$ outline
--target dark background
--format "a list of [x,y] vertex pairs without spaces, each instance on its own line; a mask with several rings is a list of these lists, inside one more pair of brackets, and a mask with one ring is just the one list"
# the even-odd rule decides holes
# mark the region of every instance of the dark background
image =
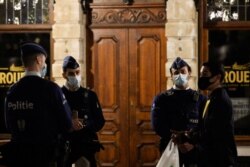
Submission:
[[[209,60],[215,63],[222,63],[226,66],[232,66],[235,62],[239,65],[243,65],[248,63],[250,64],[250,46],[249,42],[250,36],[250,30],[209,30]],[[236,135],[250,135],[250,113],[248,108],[248,113],[240,113],[235,112],[235,126],[235,131]],[[250,83],[246,84],[249,86],[241,86],[237,84],[223,84],[231,98],[244,98],[248,99],[248,107],[250,104]],[[238,114],[243,114],[246,116],[242,117]],[[249,65],[248,70],[250,70],[250,66]],[[241,117],[240,119],[237,118]]]
[[[22,65],[20,57],[20,49],[19,47],[21,42],[28,41],[36,42],[40,44],[44,47],[48,54],[48,58],[47,58],[46,62],[48,65],[48,70],[46,76],[46,78],[50,79],[50,34],[48,33],[7,33],[1,34],[0,32],[0,68],[8,68],[11,64],[15,63],[15,66],[20,66]],[[4,101],[6,94],[7,91],[11,85],[0,85],[0,133],[7,133],[4,122]]]

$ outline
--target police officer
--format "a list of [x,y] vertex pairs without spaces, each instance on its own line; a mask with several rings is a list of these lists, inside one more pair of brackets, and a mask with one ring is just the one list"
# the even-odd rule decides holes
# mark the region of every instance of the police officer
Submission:
[[198,85],[199,89],[204,90],[208,90],[209,96],[201,115],[202,118],[200,132],[201,133],[199,142],[196,146],[200,156],[200,162],[199,167],[232,167],[237,166],[237,151],[235,142],[234,137],[233,113],[233,109],[231,100],[226,91],[222,86],[222,82],[225,74],[223,65],[218,63],[211,62],[207,62],[202,65],[201,70],[200,77],[198,81]]
[[[75,131],[70,134],[69,139],[71,146],[71,152],[69,156],[69,166],[82,156],[84,156],[90,163],[91,167],[96,167],[95,153],[102,147],[98,140],[97,132],[103,127],[105,122],[100,104],[97,97],[96,93],[88,89],[84,88],[80,85],[81,81],[80,69],[79,65],[75,59],[71,56],[65,56],[63,63],[63,76],[66,80],[65,85],[61,88],[67,99],[72,110],[72,117],[74,124],[75,129],[80,129]],[[76,119],[80,121],[75,122]]]
[[[174,141],[179,145],[180,166],[185,165],[185,167],[188,167],[196,164],[196,159],[193,151],[191,151],[193,147],[192,143],[195,142],[192,138],[192,132],[198,127],[199,113],[198,109],[204,97],[196,91],[191,89],[188,85],[188,81],[190,77],[191,71],[191,67],[181,58],[177,57],[172,64],[170,68],[171,77],[173,82],[173,87],[157,95],[154,99],[152,107],[152,124],[153,128],[157,134],[161,137],[160,146],[160,152],[163,152],[167,144],[170,140],[172,135]],[[185,145],[187,147],[182,147]]]
[[47,54],[43,47],[36,43],[26,42],[21,45],[21,57],[25,70],[24,77],[12,86],[7,93],[5,104],[6,125],[11,134],[11,142],[9,149],[10,153],[9,162],[9,166],[14,167],[20,166],[31,167],[35,166],[38,167],[46,167],[55,166],[58,141],[59,137],[70,130],[72,126],[72,123],[70,113],[70,109],[66,100],[59,86],[52,82],[43,78],[46,74],[47,66],[45,62],[47,57]]

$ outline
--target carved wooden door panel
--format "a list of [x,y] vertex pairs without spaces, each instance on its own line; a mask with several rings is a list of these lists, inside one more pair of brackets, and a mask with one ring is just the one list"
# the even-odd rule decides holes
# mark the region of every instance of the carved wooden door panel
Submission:
[[133,28],[127,29],[93,29],[94,44],[92,48],[91,71],[94,77],[93,82],[94,89],[97,93],[102,106],[106,122],[105,126],[99,134],[100,140],[106,149],[98,154],[98,160],[99,166],[115,166],[124,167],[155,166],[156,162],[159,157],[157,143],[158,139],[151,129],[150,118],[150,110],[153,98],[156,94],[165,88],[165,72],[164,68],[165,60],[165,43],[164,28],[141,28],[137,29]]
[[165,65],[166,41],[164,33],[164,28],[143,28],[138,29],[130,29],[129,32],[129,99],[130,103],[129,108],[129,125],[130,129],[129,133],[130,137],[129,139],[130,143],[130,167],[134,167],[149,166],[154,167],[156,163],[159,156],[158,147],[158,142],[159,140],[156,136],[151,127],[151,115],[150,113],[153,97],[160,91],[165,89],[166,80],[165,79]]
[[166,87],[165,67],[166,57],[166,45],[165,32],[166,12],[164,3],[133,3],[133,5],[123,5],[118,3],[113,6],[111,0],[110,3],[94,3],[90,5],[91,11],[90,32],[87,39],[90,45],[88,53],[89,57],[87,60],[87,84],[96,91],[102,106],[106,122],[104,127],[99,133],[99,137],[106,150],[101,151],[97,156],[99,166],[119,167],[137,167],[141,166],[154,167],[159,157],[158,144],[159,140],[152,130],[150,120],[150,110],[154,96]]
[[129,75],[128,52],[128,34],[126,29],[94,29],[93,32],[94,38],[94,42],[92,50],[92,54],[91,65],[92,63],[91,71],[93,75],[93,85],[101,103],[106,122],[104,127],[99,134],[99,137],[106,150],[100,152],[98,156],[98,162],[99,166],[111,166],[128,167],[129,161],[129,111],[129,91],[128,84]]

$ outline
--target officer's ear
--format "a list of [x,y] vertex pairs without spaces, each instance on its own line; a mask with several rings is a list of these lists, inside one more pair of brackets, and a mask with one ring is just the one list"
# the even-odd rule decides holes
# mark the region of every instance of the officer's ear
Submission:
[[63,78],[67,80],[67,75],[65,70],[62,74]]
[[43,62],[43,56],[44,55],[40,54],[36,56],[36,60],[38,64],[42,64]]

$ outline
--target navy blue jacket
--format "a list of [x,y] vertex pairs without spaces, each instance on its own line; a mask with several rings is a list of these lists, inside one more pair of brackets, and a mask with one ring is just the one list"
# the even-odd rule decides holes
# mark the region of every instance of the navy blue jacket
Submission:
[[103,116],[102,109],[97,96],[95,92],[92,91],[85,88],[81,87],[76,91],[70,91],[64,86],[63,85],[62,90],[69,104],[72,111],[74,110],[78,111],[78,117],[85,120],[86,126],[81,130],[72,132],[71,135],[71,139],[75,142],[87,142],[93,140],[98,140],[96,132],[98,132],[104,125],[105,121]]
[[28,166],[47,167],[51,161],[53,161],[59,153],[56,153],[59,143],[59,137],[66,133],[71,129],[72,125],[69,106],[59,86],[52,82],[33,75],[34,76],[26,76],[22,78],[10,88],[7,94],[5,102],[5,115],[6,125],[11,134],[11,142],[7,151],[10,151],[6,158],[10,158],[10,166]]
[[12,135],[12,141],[21,142],[33,142],[38,143],[43,142],[51,142],[56,138],[58,134],[62,134],[68,132],[72,126],[71,118],[70,113],[70,109],[66,100],[59,86],[52,82],[41,78],[37,76],[25,76],[10,88],[7,94],[5,105],[6,126],[10,131]]
[[[198,129],[199,113],[199,109],[200,105],[206,98],[200,94],[196,91],[191,89],[183,90],[179,90],[171,88],[171,89],[163,92],[159,94],[155,97],[153,102],[151,114],[152,114],[152,120],[151,118],[153,128],[157,135],[161,137],[160,149],[161,153],[165,148],[171,137],[171,130],[182,131],[187,131],[191,130],[195,131]],[[181,159],[185,158],[181,161],[189,163],[188,161],[193,162],[191,161],[196,161],[194,156],[188,154],[182,155],[180,152]],[[195,142],[193,141],[187,141],[190,142]]]
[[177,90],[172,88],[172,89],[163,92],[156,96],[154,99],[152,107],[152,126],[155,131],[160,137],[165,138],[169,141],[171,136],[170,130],[183,131],[189,130],[197,128],[198,124],[199,116],[199,107],[200,103],[204,100],[204,97],[197,92],[191,89],[185,90]]

